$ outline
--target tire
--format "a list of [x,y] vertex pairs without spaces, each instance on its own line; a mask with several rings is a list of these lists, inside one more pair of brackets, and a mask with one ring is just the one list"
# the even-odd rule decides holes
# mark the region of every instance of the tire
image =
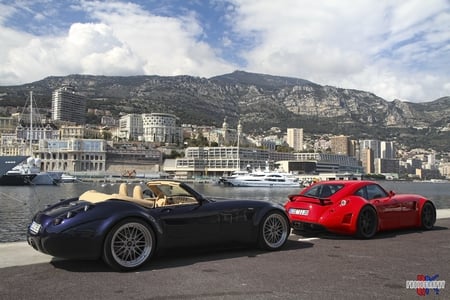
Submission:
[[290,227],[288,219],[281,213],[276,211],[271,211],[265,215],[260,224],[258,240],[258,246],[262,249],[272,251],[280,249],[286,242],[289,236],[290,232]]
[[105,241],[103,249],[103,260],[112,268],[119,271],[130,271],[139,268],[151,258],[155,250],[155,235],[153,230],[143,220],[131,218],[129,219],[125,219],[114,226],[107,235]]
[[436,212],[435,208],[430,202],[426,202],[423,206],[421,212],[421,227],[426,230],[431,230],[434,226],[436,219]]
[[358,216],[357,223],[357,229],[356,236],[360,238],[366,239],[370,239],[376,234],[378,226],[378,217],[376,211],[373,207],[369,206],[364,206],[360,211]]

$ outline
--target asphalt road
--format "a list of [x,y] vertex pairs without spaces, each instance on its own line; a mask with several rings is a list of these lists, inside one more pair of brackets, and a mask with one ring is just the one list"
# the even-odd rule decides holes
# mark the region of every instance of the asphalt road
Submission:
[[100,261],[83,261],[55,260],[27,265],[0,268],[0,299],[189,299],[415,299],[450,299],[450,285],[440,290],[438,295],[431,289],[427,297],[419,297],[415,289],[406,289],[406,280],[416,280],[419,274],[433,276],[438,274],[438,279],[450,283],[450,218],[437,220],[436,227],[433,231],[410,230],[382,233],[370,240],[362,240],[329,234],[312,237],[291,235],[284,249],[277,252],[265,252],[251,248],[174,250],[160,254],[137,272],[119,273],[111,271]]

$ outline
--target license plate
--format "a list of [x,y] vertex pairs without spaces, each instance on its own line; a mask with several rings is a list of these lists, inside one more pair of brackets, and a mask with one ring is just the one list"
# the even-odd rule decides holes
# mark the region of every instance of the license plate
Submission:
[[289,213],[292,214],[306,216],[309,214],[309,210],[305,209],[290,209]]
[[32,224],[31,224],[29,229],[31,233],[36,234],[40,231],[41,227],[41,225],[34,221],[33,220]]

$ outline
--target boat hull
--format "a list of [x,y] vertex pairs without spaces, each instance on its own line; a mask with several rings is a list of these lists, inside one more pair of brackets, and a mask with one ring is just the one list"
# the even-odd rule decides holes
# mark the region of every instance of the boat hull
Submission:
[[13,175],[4,175],[0,177],[0,186],[22,186],[29,185],[33,184],[33,180],[36,176],[36,174],[29,174],[25,175],[19,174],[15,174]]
[[61,176],[62,172],[59,173],[55,172],[41,172],[35,175],[37,176],[32,180],[32,184],[37,185],[57,185],[60,181],[61,183]]
[[228,182],[228,186],[229,185],[237,187],[300,187],[300,185],[297,181],[297,183],[288,183],[260,182],[248,182],[242,181],[238,182],[234,181],[236,182]]

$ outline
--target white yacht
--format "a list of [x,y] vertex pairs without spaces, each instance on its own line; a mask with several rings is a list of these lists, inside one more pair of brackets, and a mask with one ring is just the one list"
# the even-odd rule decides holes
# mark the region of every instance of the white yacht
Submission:
[[221,182],[225,185],[233,186],[250,187],[300,187],[300,183],[298,178],[292,174],[283,172],[274,171],[270,171],[266,168],[267,169],[263,171],[259,170],[255,171],[235,171],[229,176],[221,178]]
[[0,163],[4,167],[0,166],[0,185],[10,185],[14,186],[25,185],[56,185],[60,179],[60,174],[57,172],[41,172],[40,167],[41,162],[39,158],[28,157],[24,156],[0,156]]

